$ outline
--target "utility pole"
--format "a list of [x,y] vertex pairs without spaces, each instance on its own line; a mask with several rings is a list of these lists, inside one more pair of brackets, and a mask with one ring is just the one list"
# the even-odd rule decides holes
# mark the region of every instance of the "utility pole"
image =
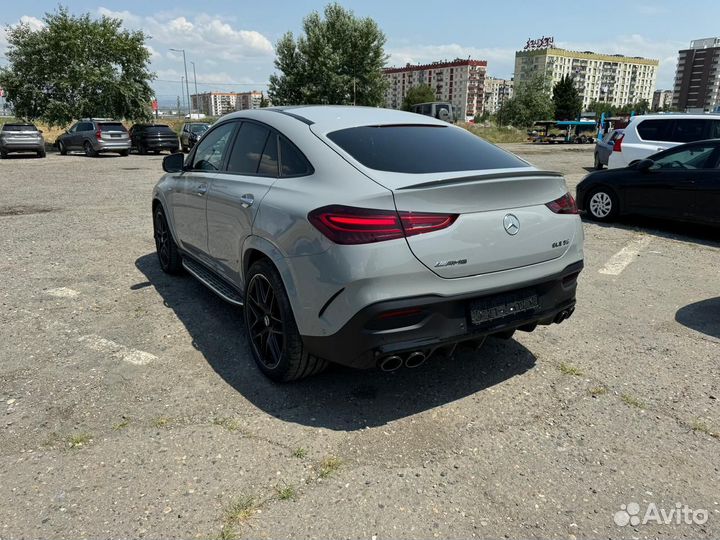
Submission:
[[183,78],[181,75],[181,89],[183,104],[183,109],[186,109],[186,96],[183,87]]
[[185,49],[176,49],[172,48],[169,50],[176,52],[182,52],[183,56],[184,69],[185,73],[185,88],[188,99],[188,114],[190,114],[190,97],[189,90],[188,75],[186,58]]
[[194,83],[197,106],[196,109],[198,113],[200,113],[199,92],[198,94],[197,80],[196,75],[195,62],[191,61],[190,63],[191,63],[193,67]]

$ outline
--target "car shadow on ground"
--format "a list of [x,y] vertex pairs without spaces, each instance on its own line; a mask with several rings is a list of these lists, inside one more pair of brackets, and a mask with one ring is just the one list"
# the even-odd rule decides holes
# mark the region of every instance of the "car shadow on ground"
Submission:
[[691,242],[707,246],[720,247],[720,227],[653,218],[637,216],[623,216],[612,222],[608,223],[599,222],[589,218],[586,212],[580,215],[585,225],[590,224],[606,228],[617,228],[642,232],[656,236],[675,240]]
[[332,365],[323,373],[301,381],[285,384],[273,383],[264,377],[254,364],[244,334],[242,310],[223,301],[190,276],[169,276],[161,271],[155,253],[138,258],[135,265],[147,278],[148,282],[132,285],[131,290],[153,286],[190,333],[193,345],[204,357],[217,374],[258,408],[282,420],[314,427],[322,427],[334,430],[355,430],[382,425],[466,397],[524,373],[534,367],[536,358],[530,351],[514,340],[488,339],[481,351],[458,352],[453,358],[432,358],[419,367],[387,373],[376,370],[363,371]]
[[720,297],[715,297],[687,305],[677,311],[674,319],[679,323],[689,328],[715,338],[720,339]]

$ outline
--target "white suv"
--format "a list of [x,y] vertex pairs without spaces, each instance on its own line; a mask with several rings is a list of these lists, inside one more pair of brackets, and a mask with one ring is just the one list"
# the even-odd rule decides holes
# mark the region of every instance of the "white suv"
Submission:
[[690,142],[707,139],[720,138],[720,115],[710,114],[659,114],[633,117],[624,132],[624,136],[616,139],[613,150],[609,158],[608,165],[609,169],[627,167],[632,161],[644,159],[653,154],[678,145]]

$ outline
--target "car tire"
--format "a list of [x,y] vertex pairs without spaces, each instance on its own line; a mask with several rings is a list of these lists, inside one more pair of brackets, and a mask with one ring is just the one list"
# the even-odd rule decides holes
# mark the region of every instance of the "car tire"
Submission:
[[89,141],[85,141],[84,145],[83,146],[84,152],[87,157],[96,157],[97,153],[92,146],[92,145]]
[[599,187],[592,190],[587,196],[585,206],[587,213],[592,220],[603,222],[613,221],[617,216],[619,212],[619,204],[617,196],[611,189],[603,187]]
[[141,143],[139,143],[138,146],[138,154],[142,155],[146,155],[147,153],[147,149],[145,145]]
[[46,152],[45,150],[41,150],[37,152],[37,157],[40,158],[45,158],[46,156]]
[[182,257],[172,235],[172,232],[169,226],[162,206],[158,204],[154,212],[153,220],[154,232],[154,236],[156,247],[156,251],[161,268],[165,273],[172,274],[179,274],[182,270]]
[[62,141],[59,141],[57,144],[59,152],[62,155],[67,155],[67,149],[65,145]]
[[254,263],[248,271],[246,282],[244,316],[246,332],[254,360],[262,372],[269,378],[278,382],[285,382],[297,380],[319,373],[328,365],[327,361],[307,353],[304,349],[303,344],[281,276],[273,264],[266,258]]
[[184,153],[188,153],[189,150],[187,146],[183,145],[181,148],[181,151]]
[[0,151],[0,159],[7,159],[8,153],[5,151]]
[[153,153],[156,155],[159,155],[161,151],[160,149],[156,149],[154,151],[153,149]]
[[123,150],[118,152],[120,156],[121,156],[125,157],[129,155],[129,150]]
[[594,155],[594,166],[595,170],[601,170],[603,169],[603,165],[600,161],[598,153],[596,152]]

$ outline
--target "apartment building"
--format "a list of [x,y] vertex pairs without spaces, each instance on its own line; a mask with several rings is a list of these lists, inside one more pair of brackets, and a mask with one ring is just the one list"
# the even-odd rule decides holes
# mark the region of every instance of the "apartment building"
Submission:
[[404,67],[393,67],[384,69],[384,74],[389,83],[385,96],[385,105],[389,108],[398,109],[402,107],[403,100],[410,88],[420,85],[429,85],[435,94],[435,100],[452,103],[457,119],[464,120],[469,119],[484,111],[484,84],[487,66],[487,62],[483,60],[463,59],[456,59],[452,61],[435,62],[428,64],[414,65],[408,64]]
[[505,79],[490,77],[486,77],[484,84],[484,112],[491,114],[495,114],[505,102],[513,96],[513,85],[514,81],[511,79]]
[[656,90],[653,95],[651,107],[652,111],[658,111],[670,109],[672,107],[673,93],[671,90]]
[[608,103],[617,107],[643,100],[651,102],[656,85],[659,60],[619,55],[600,54],[589,51],[579,52],[556,48],[551,37],[538,41],[544,44],[539,47],[535,46],[534,41],[529,40],[525,49],[516,52],[514,81],[516,85],[528,80],[537,74],[545,75],[549,89],[565,75],[569,75],[575,80],[575,86],[582,98],[584,110],[594,101]]
[[235,111],[237,107],[238,94],[233,92],[207,92],[199,94],[191,94],[192,109],[210,116],[220,116]]
[[679,50],[673,93],[673,108],[681,111],[690,110],[715,111],[720,105],[720,37],[693,40],[689,49]]
[[263,96],[264,95],[260,92],[253,90],[254,91],[238,93],[237,96],[236,106],[237,110],[256,109],[260,108],[260,106]]

